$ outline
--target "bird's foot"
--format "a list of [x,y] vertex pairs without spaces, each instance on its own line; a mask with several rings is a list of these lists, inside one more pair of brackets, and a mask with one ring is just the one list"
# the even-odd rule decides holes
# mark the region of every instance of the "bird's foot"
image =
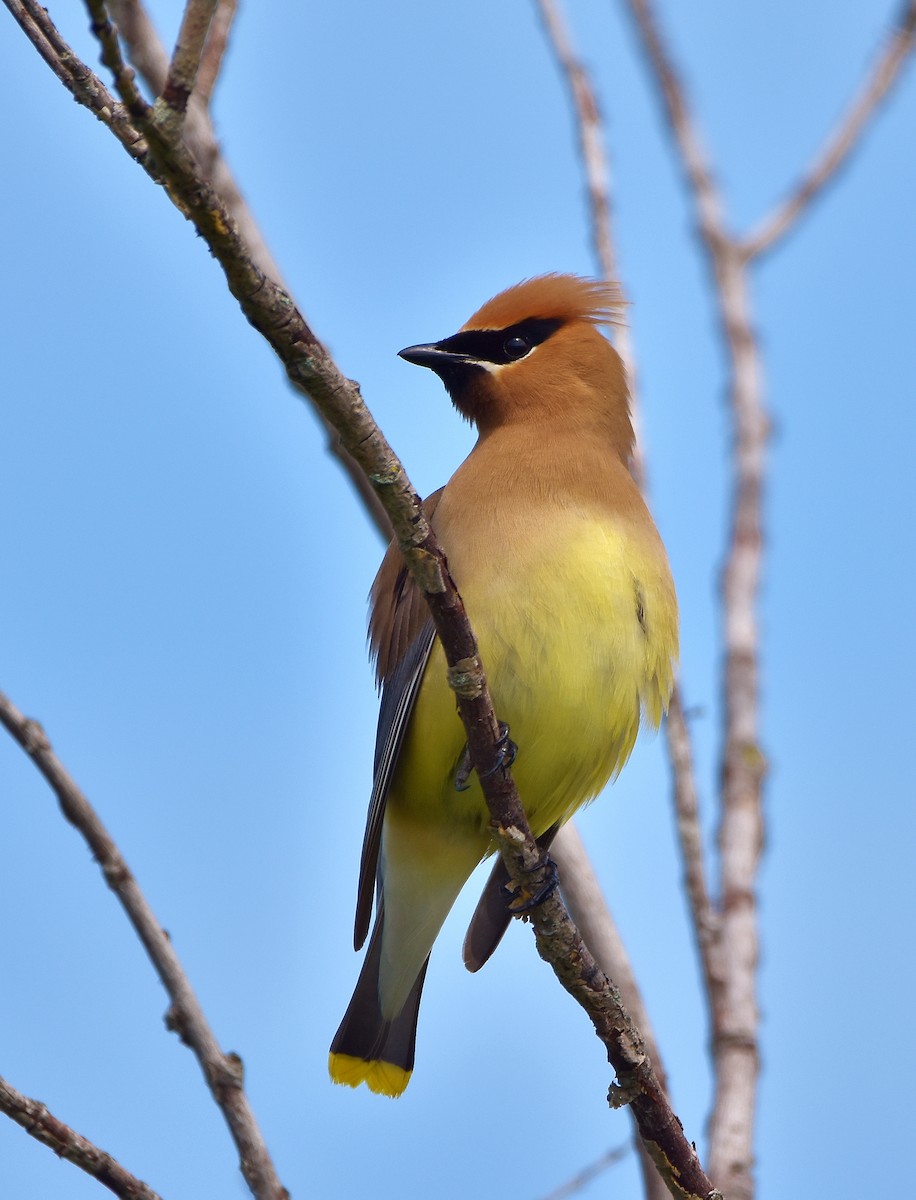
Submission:
[[[499,721],[499,737],[497,741],[497,757],[493,766],[480,777],[482,779],[490,777],[499,770],[504,770],[513,764],[517,755],[518,747],[509,737],[509,726],[504,722]],[[455,791],[464,792],[470,787],[470,776],[473,770],[467,745],[466,743],[457,762],[454,778]]]
[[559,885],[559,874],[557,866],[553,859],[546,855],[544,861],[536,867],[525,873],[526,877],[522,882],[517,884],[511,881],[502,887],[509,912],[513,915],[523,915],[540,904],[555,892]]

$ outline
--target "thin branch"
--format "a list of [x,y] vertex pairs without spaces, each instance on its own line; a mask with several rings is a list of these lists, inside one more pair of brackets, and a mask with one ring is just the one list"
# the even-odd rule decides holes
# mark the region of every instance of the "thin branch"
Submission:
[[[185,140],[201,169],[234,220],[254,262],[265,275],[283,285],[282,274],[222,152],[208,110],[195,101],[200,85],[200,78],[186,116],[184,131]],[[168,55],[141,0],[110,0],[109,8],[125,42],[130,60],[153,94],[158,94],[164,87],[169,64]],[[328,453],[337,460],[377,529],[386,541],[391,537],[391,526],[377,495],[361,470],[343,447],[339,435],[322,414],[318,413],[326,434]],[[211,25],[211,35],[219,22],[221,7]],[[204,56],[205,63],[210,53],[209,43]]]
[[830,183],[861,139],[864,131],[897,79],[916,42],[916,0],[909,0],[900,15],[868,77],[843,117],[793,192],[741,242],[740,249],[746,260],[770,251],[785,236],[826,185]]
[[568,1181],[545,1196],[542,1200],[564,1200],[582,1190],[597,1177],[612,1166],[624,1160],[630,1152],[629,1145],[623,1145],[607,1152],[597,1160],[584,1168]]
[[[565,22],[554,0],[536,0],[549,45],[568,88],[575,120],[581,160],[588,193],[593,243],[600,270],[606,281],[618,284],[623,277],[617,259],[613,230],[609,160],[605,150],[605,136],[599,103],[588,72],[576,54]],[[614,344],[623,363],[629,385],[630,409],[635,438],[631,470],[638,485],[645,491],[647,482],[636,357],[629,324],[622,322],[614,330]]]
[[122,55],[117,31],[111,22],[104,0],[85,0],[91,17],[91,31],[98,41],[101,49],[101,62],[112,72],[116,89],[132,118],[140,123],[147,117],[149,106],[137,88],[133,71],[125,62]]
[[148,159],[148,144],[132,124],[124,105],[117,102],[94,73],[80,61],[60,35],[45,9],[35,0],[4,0],[5,4],[32,44],[63,85],[111,131],[130,155],[153,174]]
[[40,724],[25,717],[7,697],[0,692],[0,722],[27,753],[56,794],[64,817],[81,833],[99,865],[107,883],[118,898],[172,1001],[165,1022],[196,1055],[214,1099],[223,1113],[239,1153],[242,1172],[256,1200],[288,1200],[288,1192],[281,1185],[243,1087],[243,1067],[237,1055],[222,1052],[167,934],[158,922],[136,880],[100,818],[56,756]]
[[703,841],[690,730],[684,709],[680,688],[676,687],[671,697],[665,724],[665,731],[674,787],[673,796],[680,853],[684,874],[684,887],[689,903],[694,931],[708,996],[714,996],[720,972],[716,962],[721,925],[720,915],[712,903],[707,885]]
[[131,1174],[107,1153],[55,1117],[44,1104],[21,1094],[0,1076],[0,1110],[28,1132],[34,1138],[81,1169],[123,1200],[162,1200],[159,1194]]
[[154,119],[158,124],[161,135],[168,141],[176,140],[180,134],[190,98],[195,87],[211,22],[219,0],[187,0],[178,37],[169,67],[167,78],[159,99],[156,103]]
[[[183,144],[162,136],[157,123],[150,121],[145,129],[173,202],[194,225],[225,272],[228,285],[247,318],[275,350],[295,386],[316,403],[340,432],[344,445],[368,475],[386,508],[408,568],[426,597],[449,667],[449,682],[455,692],[472,763],[482,783],[490,815],[490,823],[511,880],[523,891],[536,885],[546,866],[528,826],[510,773],[501,769],[500,733],[475,640],[441,549],[422,513],[420,502],[400,463],[363,404],[358,387],[343,377],[289,295],[255,266],[233,220]],[[562,984],[586,1010],[619,1078],[609,1097],[613,1105],[631,1104],[643,1139],[675,1195],[710,1199],[717,1195],[661,1090],[638,1033],[620,1004],[618,992],[594,963],[556,891],[530,912],[540,954],[550,963]]]
[[757,924],[755,881],[762,844],[762,788],[766,765],[758,741],[758,639],[756,614],[763,543],[761,511],[768,423],[764,409],[759,351],[751,317],[745,258],[726,227],[721,201],[696,126],[691,118],[673,60],[664,44],[650,0],[626,0],[660,93],[696,210],[699,230],[716,282],[715,292],[730,366],[730,404],[735,440],[735,472],[732,520],[722,577],[725,654],[724,683],[724,743],[721,762],[721,815],[719,833],[721,872],[721,918],[715,955],[708,960],[716,1093],[710,1125],[710,1168],[731,1200],[749,1200],[753,1195],[753,1136],[759,1057],[757,1045],[759,1016],[756,1002]]
[[194,92],[194,99],[198,101],[205,107],[209,106],[228,46],[232,26],[237,10],[237,0],[218,0],[217,7],[211,22]]

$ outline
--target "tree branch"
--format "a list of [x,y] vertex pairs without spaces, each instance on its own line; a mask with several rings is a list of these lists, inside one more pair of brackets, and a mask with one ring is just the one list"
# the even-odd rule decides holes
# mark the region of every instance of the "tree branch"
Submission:
[[55,1117],[44,1104],[21,1094],[0,1076],[0,1110],[28,1132],[34,1138],[87,1173],[123,1200],[163,1200],[160,1196],[144,1183],[132,1175],[107,1153]]
[[154,119],[163,138],[173,142],[180,134],[189,101],[195,86],[211,22],[219,0],[187,0],[178,37],[162,92],[154,107]]
[[205,107],[209,106],[228,46],[232,26],[237,10],[237,0],[218,0],[217,7],[212,19],[198,75],[193,97]]
[[[609,160],[604,151],[605,137],[598,102],[588,73],[577,58],[566,25],[554,0],[537,0],[549,44],[568,87],[577,130],[582,165],[587,182],[594,247],[604,277],[612,281],[620,279],[613,233]],[[696,786],[689,729],[684,720],[679,687],[675,686],[665,727],[674,787],[674,801],[679,839],[697,943],[707,984],[712,977],[712,933],[716,930],[713,911],[706,888]],[[660,1065],[659,1053],[648,1034],[648,1018],[622,942],[596,883],[594,895],[587,901],[564,887],[569,906],[588,943],[607,973],[619,983],[624,1002],[647,1039],[652,1060]],[[648,476],[643,439],[635,349],[629,326],[623,322],[615,331],[615,344],[627,372],[635,440],[631,470],[643,493],[648,492]],[[643,1151],[640,1156],[647,1200],[659,1200],[659,1175]],[[587,859],[580,866],[577,853],[575,870],[592,871]],[[558,840],[553,849],[562,853],[567,844]]]
[[[726,226],[721,201],[670,53],[664,44],[650,0],[626,0],[655,79],[696,210],[699,233],[710,263],[730,370],[730,410],[733,422],[735,478],[731,527],[722,576],[725,653],[724,686],[724,743],[721,762],[721,811],[719,837],[721,872],[721,918],[715,950],[703,964],[710,993],[715,1092],[710,1128],[710,1169],[731,1200],[749,1200],[753,1195],[753,1133],[759,1057],[756,993],[757,937],[756,873],[762,844],[762,787],[766,766],[758,742],[758,641],[756,615],[763,542],[761,513],[768,423],[764,409],[759,352],[751,318],[745,258]],[[698,942],[707,935],[696,925]]]
[[772,250],[786,235],[822,190],[831,182],[859,142],[865,130],[899,76],[903,65],[913,49],[916,38],[916,0],[908,0],[869,75],[844,116],[792,193],[770,214],[761,221],[758,228],[741,241],[740,250],[745,259],[750,259]]
[[172,1001],[165,1022],[196,1055],[215,1101],[223,1113],[239,1153],[242,1172],[256,1200],[288,1200],[288,1193],[280,1182],[243,1088],[243,1067],[237,1055],[222,1052],[167,934],[158,922],[136,880],[100,818],[56,756],[40,724],[25,717],[6,696],[0,692],[0,722],[27,753],[56,794],[64,817],[83,835],[108,884],[118,898]]
[[[588,72],[576,54],[564,20],[554,0],[536,0],[547,39],[568,89],[575,120],[581,160],[588,193],[593,244],[601,273],[608,282],[619,283],[623,278],[617,259],[613,230],[609,160],[604,148],[605,138],[599,103]],[[635,438],[630,470],[641,489],[646,492],[647,482],[636,354],[629,325],[623,320],[614,330],[614,344],[623,363],[629,384],[630,410]]]
[[623,1145],[607,1152],[594,1162],[584,1168],[564,1184],[550,1192],[543,1200],[564,1200],[582,1190],[598,1176],[606,1170],[625,1159],[630,1151],[629,1145]]
[[[201,74],[186,115],[183,131],[185,140],[203,174],[219,196],[235,222],[253,261],[264,274],[283,286],[282,274],[222,152],[209,111],[197,101],[202,79]],[[124,39],[131,61],[154,95],[164,89],[168,68],[168,56],[141,0],[110,0],[109,8]],[[343,447],[337,431],[318,413],[327,437],[327,450],[338,462],[382,537],[387,541],[392,535],[390,524],[378,497],[363,473]],[[211,25],[211,39],[220,37],[219,26],[224,9],[231,7],[231,0],[224,0]],[[209,40],[201,69],[202,73],[211,54]]]
[[115,100],[95,74],[75,55],[56,29],[46,10],[33,0],[4,0],[5,4],[29,40],[60,81],[81,105],[89,109],[118,139],[127,152],[155,178],[148,156],[148,146],[146,141],[131,123],[126,108]]
[[[465,728],[471,761],[482,781],[494,833],[511,879],[526,887],[545,865],[526,821],[510,773],[491,769],[502,759],[498,748],[499,730],[475,640],[443,554],[422,513],[419,500],[400,463],[369,414],[355,384],[343,377],[296,307],[291,297],[256,267],[227,209],[199,171],[195,160],[181,141],[170,142],[152,121],[144,127],[171,199],[198,231],[225,272],[228,285],[247,318],[274,348],[294,385],[315,402],[340,433],[345,446],[370,478],[389,516],[410,571],[426,598],[449,665],[449,678]],[[611,1091],[612,1104],[631,1102],[642,1136],[674,1195],[702,1198],[717,1196],[659,1085],[638,1034],[620,1004],[619,995],[593,961],[556,892],[531,912],[539,952],[553,967],[562,984],[585,1007],[620,1081]]]

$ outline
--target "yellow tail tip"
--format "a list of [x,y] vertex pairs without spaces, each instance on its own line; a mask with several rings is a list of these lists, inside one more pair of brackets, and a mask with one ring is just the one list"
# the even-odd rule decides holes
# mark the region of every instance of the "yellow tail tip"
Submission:
[[329,1074],[334,1083],[355,1088],[364,1083],[375,1093],[395,1098],[401,1095],[408,1085],[412,1072],[404,1069],[394,1064],[379,1060],[369,1061],[349,1055],[331,1052],[329,1056]]

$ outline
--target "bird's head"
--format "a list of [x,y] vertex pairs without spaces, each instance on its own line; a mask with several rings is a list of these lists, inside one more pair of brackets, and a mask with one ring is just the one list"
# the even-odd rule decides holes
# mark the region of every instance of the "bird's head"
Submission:
[[626,383],[619,356],[597,327],[620,319],[623,303],[617,287],[571,275],[549,274],[525,281],[502,292],[482,306],[457,333],[438,342],[407,347],[399,353],[406,361],[431,368],[442,380],[458,410],[477,425],[482,434],[500,426],[521,422],[547,426],[561,421],[565,425],[605,431],[613,437],[625,459],[633,448]]

